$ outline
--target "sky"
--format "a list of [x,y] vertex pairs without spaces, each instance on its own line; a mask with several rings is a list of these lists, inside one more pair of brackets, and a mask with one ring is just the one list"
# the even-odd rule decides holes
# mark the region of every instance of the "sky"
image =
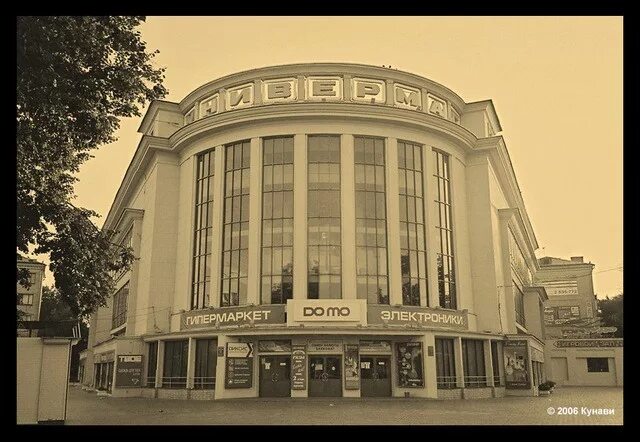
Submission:
[[[392,67],[426,77],[453,90],[467,102],[492,99],[502,125],[504,137],[531,222],[540,247],[536,256],[570,257],[583,255],[586,262],[594,262],[594,289],[599,298],[622,293],[623,240],[622,235],[622,195],[623,17],[149,17],[140,29],[149,50],[160,49],[154,63],[166,68],[167,100],[177,102],[204,83],[235,72],[270,65],[307,62],[350,62]],[[101,147],[79,171],[75,204],[95,210],[104,216],[96,221],[101,227],[142,134],[136,132],[142,117],[122,120],[117,142]],[[49,273],[44,284],[54,283]]]

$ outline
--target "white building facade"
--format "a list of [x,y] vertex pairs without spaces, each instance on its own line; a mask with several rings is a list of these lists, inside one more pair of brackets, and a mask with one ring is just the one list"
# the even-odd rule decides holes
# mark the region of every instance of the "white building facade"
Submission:
[[538,248],[491,100],[467,103],[448,88],[416,75],[380,67],[340,63],[309,63],[261,68],[230,75],[201,86],[178,103],[153,101],[139,129],[143,136],[106,219],[105,228],[118,230],[115,241],[131,246],[137,258],[130,271],[118,276],[118,289],[111,300],[92,317],[83,383],[117,396],[135,396],[216,399],[249,397],[376,396],[444,398],[463,398],[537,394],[537,385],[544,380],[544,288],[533,283],[539,265],[533,252]]

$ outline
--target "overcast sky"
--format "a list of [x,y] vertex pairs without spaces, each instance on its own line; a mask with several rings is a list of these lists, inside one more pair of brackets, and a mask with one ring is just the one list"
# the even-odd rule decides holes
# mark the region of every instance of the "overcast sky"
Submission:
[[[616,17],[175,17],[148,17],[141,30],[149,49],[160,49],[155,64],[166,67],[167,100],[178,102],[201,84],[234,72],[269,65],[304,62],[335,61],[387,65],[425,77],[449,87],[467,102],[493,99],[524,200],[540,247],[536,255],[561,257],[580,256],[596,265],[594,272],[595,292],[601,297],[622,292],[622,62],[622,18]],[[102,225],[141,136],[136,131],[141,118],[123,119],[117,142],[101,148],[80,170],[76,203],[103,214],[98,225]],[[44,283],[53,284],[50,274]]]

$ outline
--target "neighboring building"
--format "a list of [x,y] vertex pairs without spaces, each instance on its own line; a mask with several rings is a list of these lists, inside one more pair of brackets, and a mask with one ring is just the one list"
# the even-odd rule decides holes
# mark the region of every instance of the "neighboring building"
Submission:
[[591,263],[585,263],[581,255],[568,260],[550,257],[539,258],[540,269],[536,276],[537,283],[545,287],[549,298],[545,303],[545,321],[547,337],[585,337],[582,335],[590,329],[596,334],[601,330],[596,297],[594,293],[593,282],[593,270],[595,265]]
[[25,268],[29,270],[30,274],[30,288],[17,284],[17,308],[25,313],[21,319],[25,321],[35,321],[39,320],[42,297],[42,282],[44,277],[44,273],[46,265],[35,260],[17,255],[17,269]]
[[546,355],[546,376],[560,385],[583,386],[623,386],[623,340],[606,338],[616,331],[614,327],[602,327],[593,286],[593,274],[594,264],[584,262],[583,256],[575,256],[568,260],[550,257],[539,258],[540,269],[536,275],[537,284],[545,287],[549,298],[545,303]]
[[547,292],[533,282],[539,266],[534,253],[538,246],[502,136],[500,124],[491,100],[467,103],[446,87],[414,74],[372,66],[342,63],[309,63],[260,68],[223,77],[197,88],[179,103],[153,101],[139,128],[143,135],[103,226],[118,231],[112,241],[132,246],[137,258],[130,271],[117,276],[117,289],[109,303],[92,317],[83,373],[84,385],[120,396],[209,399],[269,396],[370,396],[463,398],[537,394],[537,386],[544,378],[544,339],[543,306]]

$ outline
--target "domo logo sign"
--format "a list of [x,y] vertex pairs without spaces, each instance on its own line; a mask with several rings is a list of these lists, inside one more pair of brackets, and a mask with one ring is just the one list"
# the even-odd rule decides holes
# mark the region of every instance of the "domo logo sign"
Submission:
[[357,323],[361,322],[362,317],[361,312],[362,311],[361,300],[288,300],[287,311],[294,313],[287,316],[290,322],[298,323],[311,322],[352,322]]

